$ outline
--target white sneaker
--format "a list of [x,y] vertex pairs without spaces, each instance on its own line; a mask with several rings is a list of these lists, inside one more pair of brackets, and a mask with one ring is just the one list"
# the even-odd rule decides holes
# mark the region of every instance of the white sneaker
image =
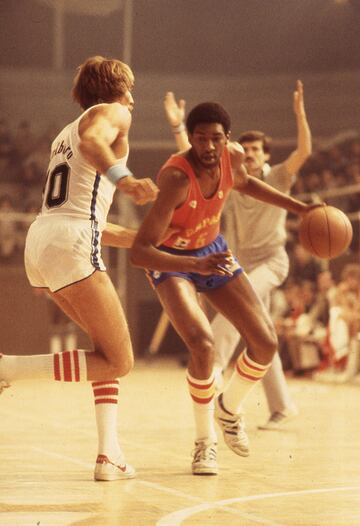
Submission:
[[298,411],[295,409],[289,409],[282,412],[275,411],[270,417],[266,423],[258,426],[258,429],[263,430],[279,430],[286,423],[290,420],[298,415]]
[[136,473],[134,468],[130,465],[125,463],[123,464],[116,464],[110,461],[106,455],[98,455],[94,472],[94,479],[98,481],[111,481],[134,478]]
[[195,475],[218,475],[217,454],[217,443],[213,442],[208,442],[203,440],[195,441],[195,448],[193,453],[192,472]]
[[245,430],[245,425],[242,414],[232,414],[224,408],[222,400],[222,393],[215,400],[215,419],[222,430],[225,443],[230,449],[238,455],[246,457],[249,456],[249,440]]

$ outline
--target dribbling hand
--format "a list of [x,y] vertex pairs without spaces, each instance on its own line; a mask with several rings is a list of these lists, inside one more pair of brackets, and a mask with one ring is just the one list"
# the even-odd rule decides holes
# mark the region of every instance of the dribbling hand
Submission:
[[196,269],[193,271],[199,274],[208,275],[233,276],[233,273],[230,269],[233,263],[233,257],[231,252],[223,252],[219,253],[213,254],[203,257],[199,257],[196,263]]

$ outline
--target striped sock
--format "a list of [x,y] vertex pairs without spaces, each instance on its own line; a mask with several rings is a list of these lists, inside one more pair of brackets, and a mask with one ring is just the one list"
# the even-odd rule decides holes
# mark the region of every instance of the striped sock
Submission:
[[86,374],[87,370],[86,364],[85,351],[73,350],[75,351],[67,351],[53,355],[54,359],[54,376],[56,381],[73,382],[77,382],[88,379]]
[[195,422],[196,436],[195,440],[208,440],[212,442],[217,442],[214,420],[214,396],[215,394],[214,373],[207,379],[195,379],[187,371],[187,379],[189,391],[193,402],[193,407]]
[[111,461],[122,461],[123,455],[118,440],[118,431],[117,427],[118,419],[118,405],[119,381],[115,379],[107,381],[98,381],[92,382],[94,397],[96,418],[98,437],[98,455],[106,455]]
[[232,375],[224,390],[222,398],[225,408],[230,412],[234,414],[240,413],[242,404],[250,392],[256,384],[267,372],[272,362],[266,365],[259,364],[250,358],[249,357],[246,348],[238,358]]
[[0,359],[0,378],[10,382],[15,380],[30,379],[34,378],[39,379],[52,379],[57,381],[72,382],[87,381],[86,351],[80,350],[74,350],[54,354],[42,355],[18,356],[3,355]]

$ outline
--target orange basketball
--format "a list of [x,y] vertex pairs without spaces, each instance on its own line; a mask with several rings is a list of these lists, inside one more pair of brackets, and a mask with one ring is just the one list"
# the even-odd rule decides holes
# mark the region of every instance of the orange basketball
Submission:
[[320,258],[331,259],[341,255],[349,246],[351,242],[353,233],[351,223],[345,214],[340,210],[332,206],[320,206],[308,212],[300,223],[299,232],[299,239],[302,246],[313,255]]

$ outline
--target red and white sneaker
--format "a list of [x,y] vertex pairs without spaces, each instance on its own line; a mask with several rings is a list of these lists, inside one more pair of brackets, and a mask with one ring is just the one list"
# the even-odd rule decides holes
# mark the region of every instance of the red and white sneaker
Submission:
[[125,463],[123,464],[118,464],[111,461],[109,459],[106,455],[98,455],[94,472],[94,479],[97,481],[113,481],[118,480],[129,479],[134,478],[136,473],[134,468],[130,465]]

